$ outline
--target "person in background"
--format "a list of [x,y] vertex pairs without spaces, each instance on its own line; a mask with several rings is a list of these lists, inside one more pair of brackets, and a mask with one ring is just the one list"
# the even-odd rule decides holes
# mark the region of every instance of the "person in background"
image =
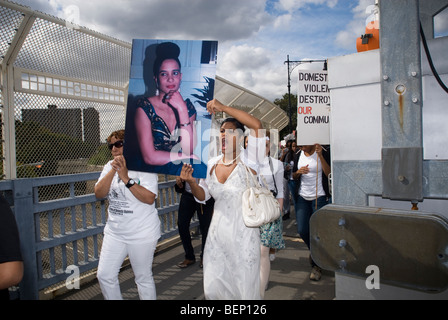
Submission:
[[291,146],[288,152],[284,158],[285,167],[284,170],[284,177],[288,182],[288,186],[294,207],[295,214],[297,214],[297,206],[298,186],[297,181],[293,178],[293,174],[296,168],[297,160],[298,155],[300,151],[297,145],[295,140],[291,141]]
[[20,238],[15,218],[8,202],[0,192],[0,301],[9,300],[10,298],[8,288],[19,284],[22,279],[24,271],[23,261],[20,246]]
[[[281,219],[286,220],[290,218],[290,197],[289,184],[288,186],[289,177],[284,177],[283,180],[283,192],[284,196],[283,203],[283,210],[282,208],[283,215]],[[285,158],[291,148],[291,144],[293,140],[288,140],[288,142],[287,140],[284,148],[283,148],[279,158],[279,160],[283,163],[284,169],[286,166]]]
[[[298,183],[298,191],[296,217],[298,232],[310,250],[310,239],[309,222],[312,214],[330,202],[330,196],[328,178],[331,172],[329,146],[327,150],[318,144],[314,145],[307,145],[303,146],[301,151],[298,156],[297,165],[298,170],[294,172],[293,177]],[[318,281],[321,277],[321,270],[314,262],[310,255],[310,261],[312,268],[310,275],[310,280]]]
[[180,268],[185,268],[195,263],[194,249],[192,245],[190,231],[190,226],[191,220],[195,212],[197,213],[202,240],[202,243],[200,257],[200,267],[203,268],[203,254],[209,227],[212,217],[213,211],[214,199],[210,198],[205,204],[197,203],[191,192],[191,188],[188,182],[183,181],[180,177],[176,177],[176,183],[175,188],[178,193],[181,193],[181,197],[178,212],[178,225],[179,233],[185,253],[185,259],[177,265]]
[[[270,261],[275,260],[275,251],[281,249],[285,249],[285,242],[283,238],[283,221],[281,215],[279,218],[272,222],[260,227],[261,249],[260,272],[260,282],[261,297],[263,298],[269,281],[270,267]],[[283,190],[282,186],[284,177],[284,170],[282,162],[270,156],[270,150],[274,143],[271,139],[271,135],[268,130],[266,133],[266,157],[260,165],[259,182],[261,185],[265,185],[274,195],[280,204],[280,208],[282,211],[283,203]]]
[[96,198],[102,198],[107,197],[109,201],[108,212],[108,219],[104,231],[104,236],[99,261],[97,276],[105,300],[122,300],[118,278],[118,274],[124,259],[128,256],[134,273],[140,299],[145,300],[156,300],[156,290],[152,272],[152,266],[154,254],[158,240],[161,235],[160,222],[155,204],[158,191],[158,179],[157,174],[153,173],[140,172],[128,170],[126,166],[126,161],[123,156],[124,130],[112,132],[107,140],[113,157],[104,167],[94,189]]

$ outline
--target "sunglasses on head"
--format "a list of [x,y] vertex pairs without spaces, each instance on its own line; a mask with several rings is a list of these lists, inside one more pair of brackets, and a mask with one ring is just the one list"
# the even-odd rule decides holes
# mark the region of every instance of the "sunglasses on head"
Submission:
[[115,145],[116,148],[120,148],[123,147],[123,140],[120,140],[116,141],[116,142],[112,144],[108,144],[108,147],[111,151]]

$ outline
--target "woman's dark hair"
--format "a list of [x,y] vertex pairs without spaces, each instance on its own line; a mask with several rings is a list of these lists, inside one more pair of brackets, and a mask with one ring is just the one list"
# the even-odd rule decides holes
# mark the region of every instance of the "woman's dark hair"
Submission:
[[170,42],[163,42],[158,45],[156,49],[156,56],[153,67],[153,73],[155,78],[157,79],[160,69],[161,66],[163,62],[164,61],[168,59],[172,59],[176,61],[178,63],[179,67],[180,68],[181,68],[181,64],[179,60],[180,49],[179,46],[174,43]]
[[296,140],[294,139],[290,140],[288,140],[287,143],[289,142],[290,144],[289,143],[289,148],[288,152],[285,157],[286,162],[288,162],[294,159],[293,156],[294,158],[294,151],[292,149],[292,143],[296,142]]
[[241,122],[234,118],[226,118],[221,124],[221,128],[226,122],[230,122],[234,124],[237,130],[241,130],[241,134],[243,134],[245,130],[245,128],[243,124]]
[[245,150],[246,148],[246,142],[248,138],[248,137],[246,134],[243,139],[243,146]]

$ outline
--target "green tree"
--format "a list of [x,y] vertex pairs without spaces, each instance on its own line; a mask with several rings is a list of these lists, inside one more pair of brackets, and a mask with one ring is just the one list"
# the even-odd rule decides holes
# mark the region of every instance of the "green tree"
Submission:
[[[97,147],[89,143],[85,142],[78,138],[74,138],[64,134],[55,133],[42,126],[35,122],[30,121],[26,122],[16,121],[16,158],[19,165],[24,165],[44,161],[42,168],[35,170],[36,175],[40,175],[47,176],[55,174],[58,166],[58,161],[62,160],[84,158],[89,158],[94,152]],[[19,177],[30,176],[28,171],[22,170],[17,172]]]
[[[297,95],[293,94],[291,94],[291,119],[292,127],[291,132],[289,129],[289,122],[288,124],[285,128],[280,131],[280,138],[282,139],[287,135],[292,132],[292,130],[296,130],[297,124]],[[288,93],[286,93],[279,99],[275,99],[274,103],[286,112],[289,117],[289,98]]]

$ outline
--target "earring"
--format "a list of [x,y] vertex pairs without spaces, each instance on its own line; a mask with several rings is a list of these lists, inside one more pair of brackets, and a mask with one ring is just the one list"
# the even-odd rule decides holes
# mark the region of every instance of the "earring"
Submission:
[[155,77],[154,79],[156,87],[155,95],[158,96],[159,94],[159,88],[158,81]]

